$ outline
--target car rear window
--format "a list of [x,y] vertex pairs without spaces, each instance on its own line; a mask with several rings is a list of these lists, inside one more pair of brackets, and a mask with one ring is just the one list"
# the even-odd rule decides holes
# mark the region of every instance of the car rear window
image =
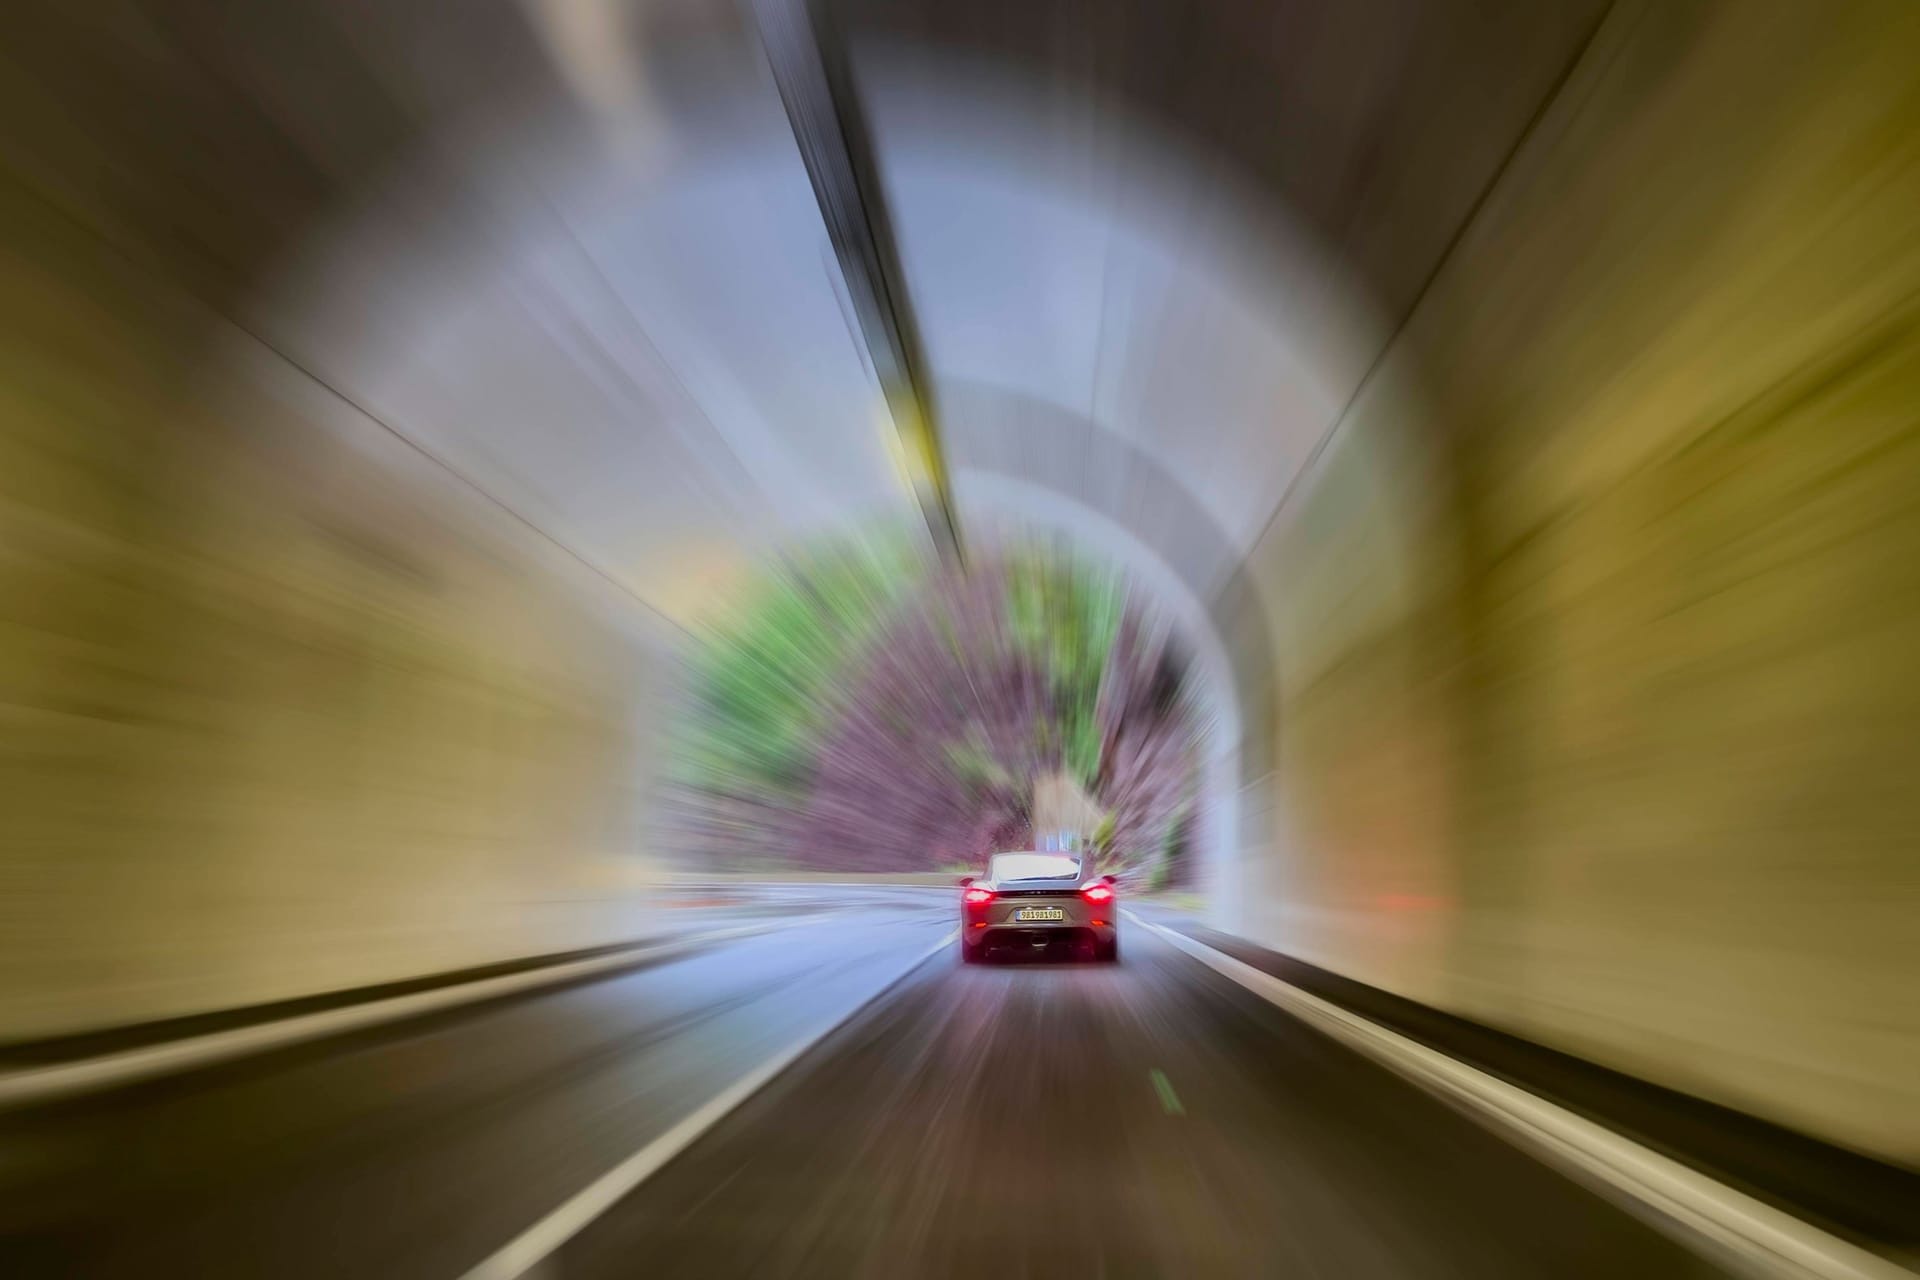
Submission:
[[1080,863],[1076,858],[1054,854],[1024,852],[995,855],[991,860],[990,875],[996,882],[1042,879],[1065,879],[1077,877]]

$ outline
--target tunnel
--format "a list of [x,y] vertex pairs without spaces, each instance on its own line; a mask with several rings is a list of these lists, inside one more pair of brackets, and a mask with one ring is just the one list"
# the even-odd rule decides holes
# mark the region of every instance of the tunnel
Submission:
[[[688,868],[660,825],[678,689],[716,605],[793,550],[886,524],[956,562],[1036,539],[1124,575],[1172,622],[1207,727],[1191,901],[1139,908],[1143,941],[1102,984],[1203,962],[1218,1017],[1121,1035],[1037,972],[998,971],[1006,1035],[1050,1011],[1120,1057],[1177,1042],[1187,1070],[1254,1113],[1294,1056],[1358,1052],[1478,1120],[1333,1082],[1265,1129],[1442,1184],[1455,1157],[1528,1242],[1505,1251],[1430,1214],[1343,1200],[1334,1175],[1155,1147],[1333,1226],[1265,1229],[1226,1192],[1061,1192],[1076,1215],[1111,1202],[1144,1245],[1063,1263],[1023,1233],[999,1261],[1024,1274],[1905,1274],[1920,1254],[1920,801],[1913,786],[1920,654],[1920,19],[1904,4],[1470,0],[750,0],[283,0],[21,0],[0,17],[0,316],[0,629],[7,737],[0,980],[0,1268],[12,1274],[625,1274],[649,1257],[671,1274],[956,1274],[996,1263],[932,1248],[965,1198],[887,1137],[865,1141],[911,1188],[885,1219],[843,1182],[837,1227],[793,1225],[757,1255],[699,1208],[826,1036],[881,1101],[906,1088],[875,1044],[989,1035],[977,1002],[901,958],[954,923],[950,873],[849,887],[747,887]],[[704,911],[779,967],[773,923],[852,907],[887,917],[889,985],[796,942],[820,986],[653,1103],[639,1066],[574,1109],[512,1098],[587,1068],[520,1057],[621,1018],[611,979]],[[460,1067],[428,1046],[473,1009],[511,1018],[548,971],[568,1006]],[[1130,1097],[1157,1123],[1230,1128],[1170,1065],[1128,1059]],[[643,1001],[698,1029],[728,972],[647,964]],[[1403,1161],[1325,1119],[1346,1107],[1418,1134]],[[1554,1167],[1565,1196],[1524,1210],[1531,1173],[1488,1129]],[[417,1166],[437,1197],[404,1227],[385,1190]],[[469,1111],[495,1118],[511,1157],[458,1155]],[[219,1200],[258,1171],[279,1197],[222,1217],[182,1188]],[[1071,1092],[1072,1065],[1013,1057],[1027,1089]],[[745,1214],[786,1194],[761,1164],[742,1167]],[[380,1178],[343,1186],[348,1150],[379,1152]],[[267,1119],[309,1088],[327,1120]]]

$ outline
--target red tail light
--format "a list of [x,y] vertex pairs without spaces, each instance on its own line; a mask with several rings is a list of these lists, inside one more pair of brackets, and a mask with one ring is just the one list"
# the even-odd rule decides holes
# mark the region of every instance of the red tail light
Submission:
[[1113,889],[1105,884],[1094,884],[1081,889],[1082,896],[1091,903],[1104,904],[1110,902],[1114,897]]
[[995,896],[992,891],[976,887],[965,890],[963,897],[964,902],[971,905],[979,905],[991,901]]

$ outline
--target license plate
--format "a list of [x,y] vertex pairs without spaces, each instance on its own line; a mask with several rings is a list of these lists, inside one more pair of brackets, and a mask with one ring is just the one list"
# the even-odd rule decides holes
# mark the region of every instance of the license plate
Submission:
[[1018,910],[1014,919],[1021,922],[1036,922],[1063,921],[1067,918],[1064,910],[1059,908],[1037,907],[1029,907]]

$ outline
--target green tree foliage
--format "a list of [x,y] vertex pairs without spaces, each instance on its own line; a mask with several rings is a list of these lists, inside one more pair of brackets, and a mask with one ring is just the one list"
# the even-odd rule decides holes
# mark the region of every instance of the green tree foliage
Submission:
[[1126,582],[1116,573],[1095,571],[1083,563],[1033,550],[1008,558],[1007,621],[1011,639],[1021,653],[1046,673],[1053,714],[1051,725],[1062,761],[1082,787],[1093,788],[1100,769],[1102,736],[1098,715],[1100,691],[1127,601]]
[[964,574],[931,564],[906,536],[838,543],[781,563],[723,621],[702,635],[692,666],[692,696],[677,755],[678,808],[693,853],[743,866],[788,859],[808,866],[862,868],[929,866],[1029,837],[1035,779],[1063,768],[1099,803],[1124,809],[1103,834],[1117,855],[1136,856],[1154,843],[1189,766],[1187,721],[1157,718],[1147,706],[1164,650],[1130,604],[1125,579],[1035,544],[978,556]]
[[680,736],[675,771],[680,782],[720,794],[790,796],[804,791],[823,730],[839,711],[847,667],[881,627],[897,602],[924,580],[928,568],[908,538],[896,536],[851,538],[783,563],[761,579],[740,606],[701,636],[694,659],[694,709]]

